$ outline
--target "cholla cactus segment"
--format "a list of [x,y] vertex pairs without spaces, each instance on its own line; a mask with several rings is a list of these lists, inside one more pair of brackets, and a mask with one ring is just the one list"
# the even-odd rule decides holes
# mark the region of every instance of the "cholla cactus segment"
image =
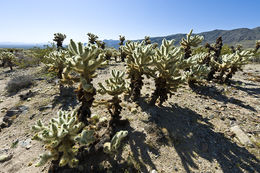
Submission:
[[121,141],[128,135],[128,131],[120,131],[116,133],[112,139],[111,142],[108,142],[104,144],[104,152],[108,154],[112,154],[118,151],[119,148],[121,144]]
[[62,50],[58,51],[53,51],[49,53],[50,54],[44,56],[44,63],[49,67],[49,71],[53,71],[57,73],[59,78],[61,79],[62,78],[62,74],[64,67],[65,69],[66,63],[65,65],[66,61],[66,60],[69,54],[68,51]]
[[126,89],[126,83],[124,78],[124,74],[126,73],[120,73],[119,71],[113,70],[111,72],[112,78],[110,78],[107,80],[105,80],[106,86],[106,87],[101,83],[99,83],[97,84],[101,87],[100,88],[98,91],[99,93],[104,94],[108,94],[112,96],[117,96],[123,93]]
[[193,47],[197,47],[202,41],[204,39],[203,36],[199,36],[199,35],[192,36],[192,30],[186,35],[186,39],[182,38],[182,41],[180,42],[181,46],[184,50],[185,54],[185,59],[187,59],[191,56],[192,52],[191,48]]
[[186,35],[186,39],[182,38],[182,39],[181,43],[180,43],[183,48],[190,47],[196,47],[202,42],[204,38],[203,36],[199,36],[199,35],[192,36],[192,31],[194,30],[192,30]]
[[204,64],[205,59],[207,59],[210,55],[207,53],[198,53],[185,60],[185,61],[183,69],[187,69],[184,73],[185,79],[188,81],[189,85],[191,81],[193,83],[195,82],[199,82],[207,78],[209,71],[210,73],[210,68]]
[[64,166],[68,164],[71,167],[75,167],[79,161],[76,159],[77,151],[73,146],[78,142],[80,144],[91,144],[94,140],[94,131],[83,130],[79,135],[79,132],[84,128],[84,124],[78,121],[76,117],[76,111],[70,112],[62,111],[58,111],[58,117],[51,119],[49,124],[46,126],[39,120],[36,125],[32,126],[32,130],[36,132],[36,133],[32,139],[37,140],[43,142],[46,148],[49,152],[40,156],[40,160],[36,166],[40,166],[44,164],[49,160],[55,160],[59,159],[60,152],[62,153],[59,165]]
[[85,47],[84,47],[82,43],[80,43],[76,44],[72,39],[68,47],[69,52],[69,56],[66,59],[67,67],[63,74],[63,78],[65,82],[67,78],[69,81],[70,79],[76,82],[77,82],[81,79],[79,78],[72,78],[69,74],[70,71],[73,71],[79,73],[82,77],[88,81],[88,80],[92,79],[97,76],[96,73],[97,68],[99,68],[103,67],[107,65],[107,63],[105,60],[105,56],[102,52],[102,49],[100,49],[94,45],[89,45]]

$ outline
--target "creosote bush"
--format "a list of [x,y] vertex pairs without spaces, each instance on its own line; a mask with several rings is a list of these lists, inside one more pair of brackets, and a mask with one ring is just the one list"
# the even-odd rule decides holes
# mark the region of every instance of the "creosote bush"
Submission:
[[16,93],[22,89],[27,88],[29,88],[32,84],[33,86],[34,81],[32,80],[34,80],[33,76],[29,75],[21,75],[19,76],[13,77],[7,84],[5,88],[6,89],[8,93]]

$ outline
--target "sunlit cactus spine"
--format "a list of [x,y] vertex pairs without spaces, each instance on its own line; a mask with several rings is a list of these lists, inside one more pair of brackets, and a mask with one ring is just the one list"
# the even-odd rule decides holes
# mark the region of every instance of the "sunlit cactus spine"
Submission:
[[95,44],[98,38],[98,36],[92,33],[87,33],[89,42],[91,44]]
[[176,91],[180,84],[184,83],[184,79],[181,73],[181,66],[182,68],[184,62],[183,60],[184,56],[182,51],[181,48],[175,48],[173,44],[174,44],[174,40],[167,41],[166,39],[163,39],[162,44],[156,51],[155,55],[152,58],[155,72],[151,74],[155,79],[155,86],[156,88],[152,95],[152,98],[150,102],[151,105],[155,105],[155,104],[158,98],[160,101],[159,105],[160,105],[168,99],[168,94],[170,94],[170,96]]
[[119,96],[125,92],[126,90],[126,83],[124,77],[124,73],[120,73],[119,71],[112,70],[111,73],[112,77],[107,80],[105,80],[106,85],[105,87],[102,83],[98,83],[98,84],[100,88],[98,91],[99,93],[103,95],[107,94],[113,97],[111,98],[113,99],[104,102],[107,106],[110,114],[111,114],[112,117],[111,124],[118,124],[121,118],[120,113],[122,109],[121,105],[119,104],[122,102]]
[[124,52],[122,48],[124,44],[125,38],[125,36],[119,35],[119,42],[120,40],[119,45],[119,49],[120,53],[121,61],[124,62],[126,57],[126,53]]
[[[79,120],[86,123],[87,119],[91,116],[91,111],[90,109],[94,100],[94,95],[96,94],[96,90],[92,83],[93,78],[97,77],[96,71],[98,68],[105,67],[107,64],[103,50],[97,47],[96,45],[90,44],[85,47],[80,42],[76,44],[72,39],[68,47],[69,55],[67,59],[66,58],[67,67],[64,69],[62,77],[63,77],[62,82],[70,84],[75,83],[79,83],[78,87],[76,91],[78,100],[82,103],[78,113]],[[79,74],[77,75],[71,75],[71,71]]]
[[6,51],[0,53],[0,58],[2,61],[2,67],[6,66],[4,65],[7,64],[12,72],[13,68],[13,65],[15,61],[15,57],[13,53],[11,52],[4,52]]
[[62,44],[64,43],[62,42],[66,39],[66,35],[61,33],[56,33],[55,32],[53,41],[55,41],[58,49],[59,49],[63,48]]
[[144,42],[141,43],[137,42],[128,42],[123,48],[124,52],[126,52],[127,56],[127,76],[130,80],[130,94],[133,100],[137,102],[140,97],[141,93],[141,91],[143,84],[144,75],[145,75],[150,78],[150,74],[153,73],[151,66],[153,65],[152,61],[152,57],[154,54],[154,49],[153,49],[151,44],[149,45],[144,45]]
[[103,147],[104,152],[108,154],[113,155],[117,152],[121,144],[121,141],[125,138],[127,137],[128,133],[128,131],[120,131],[116,133],[112,139],[111,142],[106,142]]
[[184,58],[187,59],[192,55],[192,47],[196,47],[203,41],[204,37],[202,36],[196,35],[192,36],[192,31],[194,30],[192,30],[186,35],[186,39],[182,38],[181,42],[180,43],[181,47],[183,48],[185,53]]
[[40,161],[35,166],[42,166],[50,160],[59,160],[59,166],[62,167],[68,165],[72,168],[76,167],[80,161],[76,157],[78,153],[78,149],[75,145],[82,145],[87,146],[95,141],[94,132],[93,130],[83,129],[85,125],[76,118],[76,112],[72,111],[73,112],[58,111],[58,117],[51,119],[49,124],[45,126],[41,120],[37,121],[36,125],[32,126],[32,130],[37,133],[31,139],[43,142],[48,152],[40,155]]

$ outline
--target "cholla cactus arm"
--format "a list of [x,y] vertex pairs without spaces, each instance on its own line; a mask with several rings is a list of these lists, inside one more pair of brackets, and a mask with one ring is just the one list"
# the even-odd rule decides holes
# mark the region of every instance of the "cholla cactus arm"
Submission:
[[111,142],[108,142],[104,144],[104,152],[108,154],[112,154],[118,151],[119,148],[121,144],[121,141],[128,135],[128,131],[120,131],[116,133],[112,139]]
[[184,61],[182,69],[189,69],[185,71],[184,70],[184,74],[185,78],[190,86],[194,86],[192,85],[196,82],[201,82],[202,80],[207,78],[209,71],[210,73],[210,68],[205,64],[204,63],[205,59],[209,58],[210,55],[207,53],[198,53],[185,60]]
[[68,54],[68,51],[62,50],[58,51],[55,51],[51,52],[47,55],[44,56],[44,60],[43,62],[49,67],[49,71],[53,71],[57,73],[59,79],[62,79],[62,74],[64,67],[65,69],[66,63],[65,65]]
[[110,78],[107,80],[105,80],[106,84],[106,88],[102,83],[98,83],[98,84],[100,88],[98,91],[99,93],[104,94],[108,94],[112,96],[117,96],[123,93],[126,89],[126,83],[124,78],[124,74],[126,73],[120,73],[119,71],[113,70],[111,72],[112,78]]
[[184,49],[185,53],[185,59],[189,58],[190,57],[192,52],[191,49],[192,47],[196,47],[203,41],[204,37],[202,36],[197,35],[193,36],[192,35],[192,31],[194,30],[192,30],[186,35],[186,39],[182,38],[182,41],[180,43],[182,48]]
[[40,156],[40,162],[35,166],[40,166],[44,164],[49,160],[55,160],[59,159],[59,153],[62,153],[59,165],[64,167],[67,163],[71,167],[75,167],[79,161],[76,159],[77,151],[73,147],[76,143],[83,144],[91,144],[94,140],[94,131],[83,130],[79,135],[78,133],[84,128],[84,124],[78,121],[76,117],[76,112],[74,111],[72,112],[60,111],[57,113],[59,117],[51,119],[49,125],[43,125],[41,121],[38,121],[37,124],[32,127],[32,130],[36,132],[36,133],[32,139],[37,140],[43,142],[46,148],[49,152]]

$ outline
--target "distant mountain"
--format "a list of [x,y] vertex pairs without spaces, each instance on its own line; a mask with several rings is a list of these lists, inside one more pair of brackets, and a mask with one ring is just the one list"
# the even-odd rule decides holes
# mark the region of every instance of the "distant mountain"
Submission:
[[[242,28],[230,30],[216,30],[205,32],[198,33],[196,34],[204,36],[204,41],[201,43],[204,44],[207,42],[210,43],[214,43],[219,36],[222,36],[223,42],[225,44],[231,45],[242,44],[244,48],[254,47],[255,43],[255,40],[260,40],[260,27],[255,27],[257,28],[250,29],[246,28]],[[152,37],[150,38],[152,43],[156,43],[155,42],[160,44],[164,37],[168,40],[175,39],[175,44],[178,45],[182,38],[187,36],[185,35],[187,34],[175,34],[166,36],[158,37]],[[112,47],[118,48],[119,46],[118,47],[119,40],[104,40],[107,46]],[[137,41],[142,41],[140,40],[134,40]]]

